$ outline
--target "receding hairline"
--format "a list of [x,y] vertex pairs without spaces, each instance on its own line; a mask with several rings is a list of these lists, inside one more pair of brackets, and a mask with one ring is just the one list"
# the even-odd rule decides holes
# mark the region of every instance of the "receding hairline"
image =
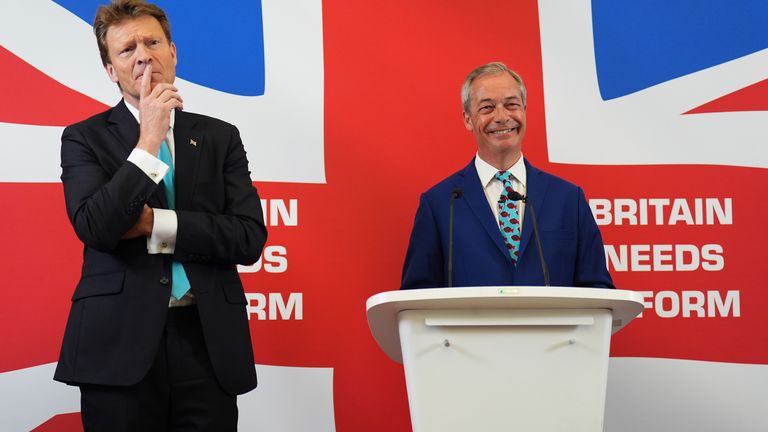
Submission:
[[504,63],[498,62],[491,62],[477,67],[470,72],[465,79],[462,85],[461,92],[462,108],[465,113],[469,113],[469,109],[472,86],[477,79],[482,77],[502,74],[506,73],[518,84],[520,91],[520,99],[524,107],[527,103],[526,88],[521,76],[513,70],[507,67]]

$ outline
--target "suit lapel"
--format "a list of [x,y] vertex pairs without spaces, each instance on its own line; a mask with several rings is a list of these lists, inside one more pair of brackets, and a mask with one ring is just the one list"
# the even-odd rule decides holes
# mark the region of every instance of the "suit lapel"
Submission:
[[181,111],[177,110],[175,115],[174,136],[174,140],[176,155],[175,166],[176,174],[175,178],[176,182],[176,207],[179,209],[186,209],[191,207],[191,201],[197,174],[200,155],[205,144],[201,133],[195,129],[194,119],[189,115]]
[[[108,118],[108,131],[115,137],[122,147],[121,159],[125,160],[138,143],[140,132],[139,124],[136,119],[126,106],[123,99],[112,110]],[[156,208],[168,208],[167,199],[163,187],[157,187],[147,201],[148,206]]]
[[463,195],[467,202],[472,212],[485,231],[496,245],[500,252],[509,260],[511,266],[511,259],[504,243],[500,230],[487,201],[484,190],[475,168],[473,159],[470,163],[461,173],[460,185],[463,190]]
[[112,135],[116,137],[120,143],[126,159],[138,142],[140,132],[138,122],[125,105],[125,101],[121,99],[121,102],[112,109],[108,119],[109,124],[108,129]]
[[526,166],[526,194],[528,198],[528,202],[526,203],[522,233],[519,259],[522,259],[531,239],[534,234],[533,229],[533,224],[531,211],[529,211],[530,206],[534,206],[534,210],[540,211],[542,207],[548,187],[548,181],[541,171],[529,164],[528,159],[523,159]]

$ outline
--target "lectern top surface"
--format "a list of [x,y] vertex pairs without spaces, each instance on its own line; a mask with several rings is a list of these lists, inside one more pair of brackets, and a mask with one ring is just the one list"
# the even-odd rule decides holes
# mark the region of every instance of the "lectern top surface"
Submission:
[[488,309],[610,309],[613,315],[613,333],[617,331],[643,311],[643,297],[635,291],[595,288],[510,286],[508,287],[462,287],[388,291],[371,296],[367,301],[368,322],[372,333],[381,348],[396,362],[402,362],[398,324],[398,314],[404,310],[422,310],[461,309],[471,310]]

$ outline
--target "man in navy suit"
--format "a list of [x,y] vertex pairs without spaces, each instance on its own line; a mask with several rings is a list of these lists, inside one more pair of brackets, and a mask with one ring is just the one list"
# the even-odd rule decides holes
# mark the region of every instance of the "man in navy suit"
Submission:
[[[466,167],[434,186],[421,196],[403,268],[401,289],[444,287],[448,285],[449,227],[450,202],[454,196],[454,230],[452,286],[469,286],[545,285],[533,234],[533,227],[527,207],[534,205],[540,231],[543,251],[553,286],[569,286],[614,288],[612,280],[607,270],[602,239],[583,192],[578,186],[535,168],[522,155],[522,144],[526,129],[526,91],[522,78],[502,63],[490,63],[474,69],[467,77],[462,87],[463,116],[465,127],[473,133],[477,146],[477,155]],[[527,203],[509,196],[512,190],[528,198]]]
[[174,84],[177,58],[167,18],[162,9],[141,0],[115,0],[98,10],[93,28],[108,77],[119,86],[123,99],[115,107],[64,129],[61,148],[62,176],[68,217],[84,246],[81,278],[75,290],[54,379],[80,387],[82,420],[85,431],[235,431],[237,426],[236,396],[256,387],[256,376],[243,287],[235,266],[258,261],[267,236],[259,197],[252,183],[244,147],[236,127],[220,120],[182,111],[183,100]]

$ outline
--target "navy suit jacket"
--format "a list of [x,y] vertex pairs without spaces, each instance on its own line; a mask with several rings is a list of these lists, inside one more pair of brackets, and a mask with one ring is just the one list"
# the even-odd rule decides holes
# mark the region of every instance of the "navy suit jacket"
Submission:
[[245,151],[237,129],[224,121],[177,110],[174,128],[175,151],[177,235],[174,255],[147,253],[146,236],[126,240],[121,238],[136,222],[145,203],[154,208],[168,208],[163,185],[155,183],[127,158],[139,139],[139,124],[123,103],[65,129],[62,138],[62,178],[68,215],[76,234],[84,245],[81,277],[74,292],[55,379],[71,384],[132,385],[144,377],[155,358],[164,329],[171,287],[171,263],[173,259],[183,263],[196,300],[207,350],[216,376],[223,389],[232,394],[244,393],[257,385],[246,308],[246,299],[235,264],[249,264],[258,260],[267,237],[259,196],[252,185]]
[[478,176],[473,159],[466,167],[436,185],[421,196],[404,264],[401,289],[447,287],[447,274],[450,196],[453,190],[461,189],[463,193],[454,203],[453,286],[480,286],[545,285],[533,234],[533,225],[529,208],[535,206],[545,259],[548,266],[551,286],[601,287],[614,288],[606,265],[602,238],[581,188],[564,180],[537,169],[524,160],[527,171],[526,189],[528,198],[523,223],[519,261],[515,267],[512,262]]

